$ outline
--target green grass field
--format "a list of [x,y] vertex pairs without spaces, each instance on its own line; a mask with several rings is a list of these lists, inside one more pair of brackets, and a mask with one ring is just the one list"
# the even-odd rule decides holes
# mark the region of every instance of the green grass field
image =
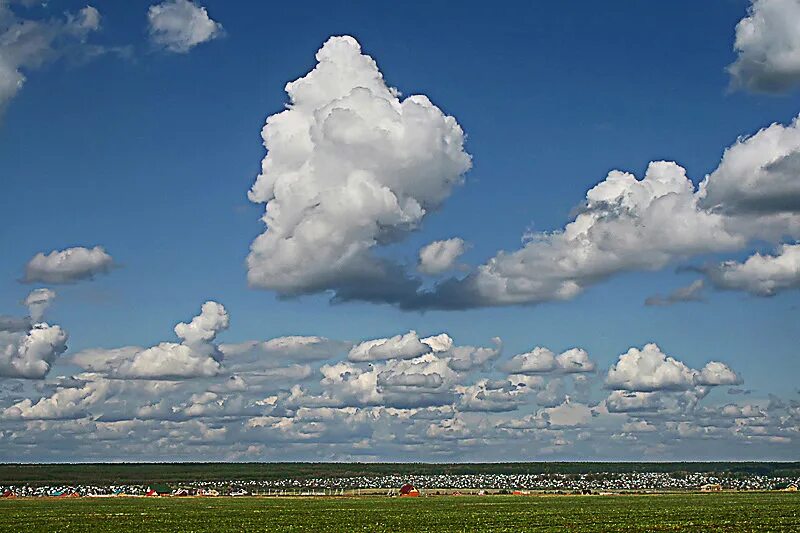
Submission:
[[96,531],[100,532],[149,531],[211,532],[228,531],[360,531],[377,532],[400,531],[787,531],[800,531],[800,493],[721,493],[717,494],[682,494],[607,496],[486,496],[438,497],[411,499],[379,497],[344,498],[210,498],[12,499],[0,501],[0,531],[19,532],[43,532]]

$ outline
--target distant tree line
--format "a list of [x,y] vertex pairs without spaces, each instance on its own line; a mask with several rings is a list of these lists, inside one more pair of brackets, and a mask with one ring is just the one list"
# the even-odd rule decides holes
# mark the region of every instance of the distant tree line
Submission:
[[796,477],[800,476],[800,462],[552,462],[468,463],[321,463],[282,462],[278,463],[107,463],[85,464],[0,464],[0,484],[50,485],[55,484],[138,484],[201,481],[298,479],[395,475],[536,474],[613,474],[643,472],[668,473],[678,477],[694,473],[705,473],[723,476],[742,477],[754,475]]

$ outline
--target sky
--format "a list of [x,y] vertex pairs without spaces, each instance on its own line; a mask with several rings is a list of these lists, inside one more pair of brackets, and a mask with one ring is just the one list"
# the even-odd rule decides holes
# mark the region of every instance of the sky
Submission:
[[210,460],[465,461],[546,460],[800,460],[800,320],[800,0],[713,0],[701,11],[691,2],[462,2],[456,11],[447,2],[308,2],[303,8],[271,2],[0,0],[0,461]]

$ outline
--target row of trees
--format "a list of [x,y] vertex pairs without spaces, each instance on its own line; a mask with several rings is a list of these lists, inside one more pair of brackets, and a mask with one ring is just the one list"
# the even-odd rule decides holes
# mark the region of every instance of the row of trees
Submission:
[[21,484],[38,485],[64,483],[81,484],[172,483],[200,481],[298,479],[398,475],[535,474],[601,475],[640,472],[668,473],[677,477],[695,473],[704,473],[726,476],[744,477],[754,475],[792,477],[800,477],[800,462],[692,462],[674,463],[608,462],[522,462],[516,463],[245,463],[131,463],[69,464],[0,464],[0,484]]

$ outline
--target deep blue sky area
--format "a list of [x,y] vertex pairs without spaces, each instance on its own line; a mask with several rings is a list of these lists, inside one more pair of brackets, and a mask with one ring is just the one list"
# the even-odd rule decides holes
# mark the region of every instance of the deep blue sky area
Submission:
[[[725,67],[735,61],[734,28],[749,8],[746,0],[511,2],[259,2],[203,1],[210,15],[224,26],[224,36],[181,54],[168,53],[148,42],[146,13],[151,1],[97,1],[103,25],[90,42],[107,47],[127,47],[124,54],[108,53],[86,60],[64,57],[24,71],[28,80],[2,113],[0,131],[0,315],[18,315],[30,285],[20,283],[26,263],[37,253],[77,246],[104,245],[118,266],[93,281],[61,286],[47,319],[68,329],[70,353],[92,347],[147,346],[173,338],[173,324],[191,319],[205,300],[223,302],[230,315],[230,328],[219,336],[225,343],[290,335],[315,335],[357,341],[415,330],[427,336],[447,331],[459,344],[489,345],[491,337],[502,337],[506,357],[544,345],[556,352],[582,346],[604,370],[629,348],[651,342],[695,369],[712,359],[724,361],[746,378],[743,386],[763,401],[769,393],[796,398],[800,371],[798,348],[800,294],[795,289],[764,299],[741,292],[709,291],[705,301],[658,307],[644,306],[646,297],[670,292],[697,278],[680,268],[748,257],[752,250],[675,261],[662,270],[618,274],[569,301],[457,311],[402,311],[385,304],[355,303],[331,304],[326,293],[285,299],[270,291],[248,287],[245,260],[252,240],[263,231],[263,207],[247,201],[265,153],[260,134],[266,119],[286,106],[285,84],[306,74],[316,64],[314,54],[331,35],[353,35],[377,62],[388,84],[405,95],[424,94],[462,126],[474,165],[459,188],[407,238],[384,252],[412,266],[421,247],[434,240],[460,237],[471,244],[461,261],[479,266],[501,250],[517,250],[526,231],[555,231],[570,221],[587,191],[615,168],[643,176],[649,161],[668,160],[684,166],[695,184],[716,168],[726,147],[774,122],[789,123],[800,111],[799,92],[771,96],[733,89]],[[83,8],[86,2],[51,0],[46,7],[14,7],[19,16],[54,17]]]

